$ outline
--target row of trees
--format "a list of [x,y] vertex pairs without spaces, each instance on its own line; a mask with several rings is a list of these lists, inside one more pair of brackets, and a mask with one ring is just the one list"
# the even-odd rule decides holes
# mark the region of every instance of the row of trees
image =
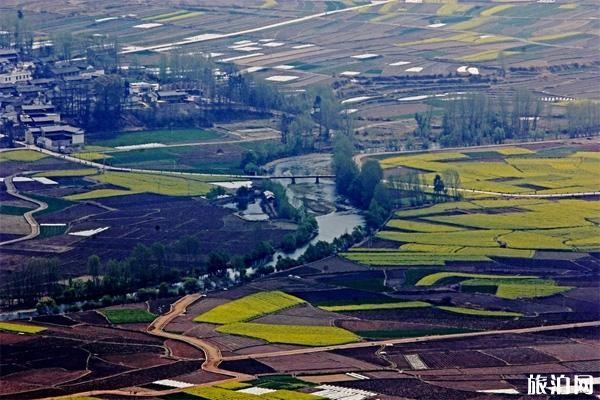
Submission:
[[367,211],[366,215],[368,224],[373,227],[379,227],[387,218],[394,205],[389,191],[382,182],[383,172],[378,162],[369,158],[359,170],[353,158],[354,146],[348,135],[341,134],[336,136],[334,142],[333,165],[336,178],[336,186],[337,192],[347,197],[352,204]]
[[567,131],[570,137],[586,136],[588,135],[597,134],[600,130],[600,104],[596,101],[586,100],[584,101],[571,102],[567,107],[566,113],[567,123]]
[[149,246],[138,244],[127,258],[122,260],[102,260],[96,255],[90,256],[87,263],[87,272],[91,278],[85,282],[78,280],[69,280],[65,283],[65,277],[59,273],[59,263],[58,259],[35,258],[22,267],[12,272],[0,286],[0,297],[5,305],[34,305],[37,300],[44,296],[49,296],[60,301],[67,302],[78,300],[98,298],[105,294],[114,295],[122,295],[133,292],[141,288],[158,285],[162,282],[176,282],[188,275],[198,276],[205,275],[223,276],[229,268],[243,272],[247,267],[257,264],[274,253],[273,245],[269,242],[259,242],[251,252],[245,255],[232,255],[222,250],[213,251],[206,255],[196,237],[186,236],[169,246],[157,242]]
[[[542,101],[527,90],[517,90],[510,104],[503,96],[495,100],[483,94],[471,94],[446,102],[442,122],[442,131],[439,139],[442,146],[464,146],[479,145],[491,143],[501,143],[507,139],[528,139],[539,135],[538,130],[538,123],[544,110]],[[422,135],[431,133],[430,126],[430,118],[421,117],[416,120],[421,122],[417,131]],[[421,127],[424,123],[425,127]]]
[[[564,115],[567,124],[563,123],[562,117],[553,116],[554,126],[549,125],[549,110],[537,95],[527,90],[517,90],[511,100],[503,96],[493,97],[481,93],[464,95],[460,98],[445,102],[443,111],[441,131],[439,138],[440,144],[445,147],[499,144],[508,139],[525,140],[536,140],[544,138],[546,131],[565,132],[571,137],[597,134],[600,127],[600,108],[597,102],[588,100],[569,102]],[[413,136],[427,147],[432,137],[432,112],[430,108],[427,112],[415,114],[416,128]],[[541,126],[541,120],[546,121],[545,126]]]
[[4,13],[0,15],[0,47],[13,47],[19,50],[23,54],[31,54],[33,49],[34,33],[29,20],[24,11],[19,10],[15,13]]

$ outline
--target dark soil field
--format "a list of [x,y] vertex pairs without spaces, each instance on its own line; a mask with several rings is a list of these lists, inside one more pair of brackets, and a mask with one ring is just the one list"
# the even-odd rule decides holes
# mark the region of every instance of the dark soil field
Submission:
[[[277,247],[287,230],[276,227],[268,222],[246,222],[232,215],[232,211],[224,208],[212,205],[200,198],[174,197],[149,194],[141,194],[101,199],[96,200],[99,205],[69,203],[69,207],[41,216],[41,223],[65,223],[70,225],[70,231],[74,232],[105,227],[110,228],[91,238],[84,238],[67,235],[60,235],[45,239],[39,239],[9,247],[3,248],[3,254],[19,257],[23,260],[33,254],[51,257],[57,254],[52,251],[60,250],[61,271],[68,276],[78,276],[85,273],[85,262],[90,255],[97,254],[102,260],[126,258],[137,244],[151,245],[156,242],[171,244],[185,235],[196,236],[200,241],[200,253],[206,255],[216,248],[235,254],[246,254],[253,251],[258,241],[271,240]],[[178,257],[171,259],[171,264],[175,267],[187,268],[200,262]],[[44,245],[48,252],[39,252],[39,245]]]
[[1,332],[0,353],[2,357],[0,368],[0,398],[21,399],[32,399],[54,395],[62,395],[97,389],[113,389],[121,387],[141,385],[160,379],[167,379],[196,372],[204,359],[202,352],[179,342],[161,340],[148,334],[126,329],[105,327],[84,323],[74,326],[70,323],[79,318],[91,320],[86,312],[62,316],[39,317],[34,320],[39,325],[44,325],[49,329],[38,335],[20,335]]

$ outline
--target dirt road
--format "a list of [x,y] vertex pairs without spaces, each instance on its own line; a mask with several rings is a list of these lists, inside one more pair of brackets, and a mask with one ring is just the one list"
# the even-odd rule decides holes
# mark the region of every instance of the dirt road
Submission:
[[259,353],[236,356],[224,357],[223,360],[241,360],[251,358],[262,358],[280,356],[289,356],[299,354],[313,353],[334,350],[359,348],[375,346],[385,346],[399,344],[456,339],[494,335],[521,334],[550,331],[583,327],[589,327],[600,326],[600,321],[591,321],[589,322],[575,323],[524,328],[503,330],[492,330],[488,331],[464,333],[410,338],[396,339],[373,341],[350,343],[349,344],[290,350],[266,353]]
[[13,196],[38,205],[38,208],[28,211],[23,215],[28,224],[30,225],[31,231],[28,235],[18,238],[2,242],[0,242],[0,246],[16,243],[37,237],[40,233],[40,227],[32,214],[45,210],[48,206],[46,203],[39,200],[28,197],[19,193],[15,186],[13,181],[14,175],[10,176],[5,178],[4,181],[7,193]]
[[[178,316],[186,312],[188,306],[201,298],[201,294],[194,294],[185,296],[173,304],[169,312],[158,317],[148,328],[148,333],[164,338],[182,341],[200,349],[204,352],[206,359],[202,366],[202,370],[228,376],[229,378],[196,386],[208,386],[231,381],[240,381],[253,379],[253,376],[225,370],[218,367],[222,360],[240,360],[252,358],[263,358],[281,356],[291,356],[300,354],[313,353],[342,349],[348,349],[378,346],[382,348],[397,344],[433,341],[494,335],[523,334],[584,327],[600,326],[600,321],[596,321],[504,330],[499,330],[410,338],[360,342],[340,345],[251,354],[237,356],[223,357],[219,349],[215,346],[200,339],[164,331],[165,327]],[[133,397],[153,397],[180,392],[182,389],[172,389],[163,391],[149,390],[136,390],[119,389],[115,390],[99,390],[45,399],[64,399],[75,396],[119,395]]]
[[199,294],[191,294],[183,297],[173,304],[169,312],[158,317],[153,322],[148,328],[147,332],[153,335],[168,339],[178,340],[189,344],[203,351],[206,359],[202,366],[202,369],[209,372],[230,376],[231,378],[222,381],[253,379],[253,376],[225,370],[219,368],[218,365],[223,359],[220,349],[216,346],[203,340],[198,338],[164,331],[164,328],[176,317],[186,312],[188,306],[203,297]]

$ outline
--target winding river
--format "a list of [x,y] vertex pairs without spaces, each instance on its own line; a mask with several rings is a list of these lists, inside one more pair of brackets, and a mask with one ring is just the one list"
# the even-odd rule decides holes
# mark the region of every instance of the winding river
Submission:
[[[330,179],[321,179],[319,185],[312,179],[297,179],[295,184],[291,184],[291,179],[282,179],[278,181],[286,188],[290,202],[297,207],[304,205],[309,211],[315,214],[319,229],[318,234],[307,244],[290,253],[279,252],[275,253],[271,265],[275,264],[280,257],[299,258],[305,251],[309,245],[321,241],[332,242],[335,238],[347,233],[351,233],[356,226],[363,226],[365,222],[364,218],[357,209],[348,205],[336,194],[334,181]],[[314,153],[305,155],[286,158],[273,161],[265,166],[270,174],[279,176],[292,175],[331,174],[331,164],[332,158],[331,154]]]

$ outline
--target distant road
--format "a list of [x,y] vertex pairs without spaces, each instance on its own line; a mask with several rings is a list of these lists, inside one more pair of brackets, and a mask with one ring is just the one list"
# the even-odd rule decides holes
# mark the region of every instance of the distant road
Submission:
[[172,42],[149,46],[137,47],[121,51],[120,54],[129,54],[152,50],[167,48],[214,40],[239,36],[243,35],[282,27],[294,24],[296,24],[323,17],[372,7],[381,5],[397,0],[378,0],[370,3],[336,10],[323,12],[276,23],[248,29],[230,33],[218,34],[204,34],[195,36],[176,42]]
[[40,227],[32,214],[45,210],[48,206],[46,203],[39,200],[28,197],[19,193],[14,184],[13,179],[15,175],[10,176],[5,178],[4,181],[7,193],[13,196],[38,205],[38,208],[28,211],[23,215],[25,219],[30,226],[31,231],[28,235],[14,239],[8,240],[0,243],[0,246],[17,243],[23,241],[35,238],[40,234]]
[[[294,176],[253,175],[228,175],[204,173],[182,172],[168,170],[159,170],[119,167],[101,164],[97,162],[84,160],[68,155],[59,153],[20,142],[17,142],[26,148],[69,161],[102,170],[111,171],[167,175],[185,177],[211,177],[215,178],[222,177],[224,182],[232,179],[241,180],[278,179],[290,179]],[[466,193],[476,193],[508,198],[558,199],[595,196],[600,196],[600,192],[595,191],[551,194],[522,194],[488,191],[464,188],[457,188],[458,191]],[[354,156],[355,163],[362,165],[362,159],[370,156],[387,154],[391,155],[396,154],[400,155],[409,154],[423,153],[423,151],[405,151],[401,152],[390,152],[368,153],[361,154]],[[490,145],[486,146],[467,147],[457,148],[448,148],[441,150],[427,151],[432,152],[454,150],[466,150],[480,148],[505,147],[507,145]],[[315,178],[317,175],[309,175],[305,176],[295,176],[296,179],[305,178]],[[555,141],[537,142],[530,143],[544,143],[563,142],[563,140],[553,140]],[[330,178],[334,175],[319,175],[324,178],[326,177]],[[423,187],[432,188],[432,185],[423,185]]]
[[430,336],[384,340],[360,342],[339,345],[297,349],[263,353],[246,354],[237,356],[222,357],[225,361],[236,360],[242,360],[250,358],[260,358],[297,355],[342,349],[350,349],[377,346],[382,346],[411,343],[476,337],[495,335],[518,334],[522,334],[551,331],[576,328],[585,327],[593,327],[600,326],[600,321],[592,321],[588,322],[574,323],[513,329],[501,330],[494,330],[454,334]]
[[125,146],[125,148],[115,148],[111,150],[102,151],[104,153],[111,153],[124,152],[148,149],[173,148],[176,147],[204,146],[226,144],[232,144],[252,142],[272,140],[281,138],[281,134],[266,135],[268,136],[246,138],[236,139],[232,139],[211,141],[195,142],[181,143],[161,144],[160,146],[143,148],[144,147],[136,147],[135,145],[129,146]]

